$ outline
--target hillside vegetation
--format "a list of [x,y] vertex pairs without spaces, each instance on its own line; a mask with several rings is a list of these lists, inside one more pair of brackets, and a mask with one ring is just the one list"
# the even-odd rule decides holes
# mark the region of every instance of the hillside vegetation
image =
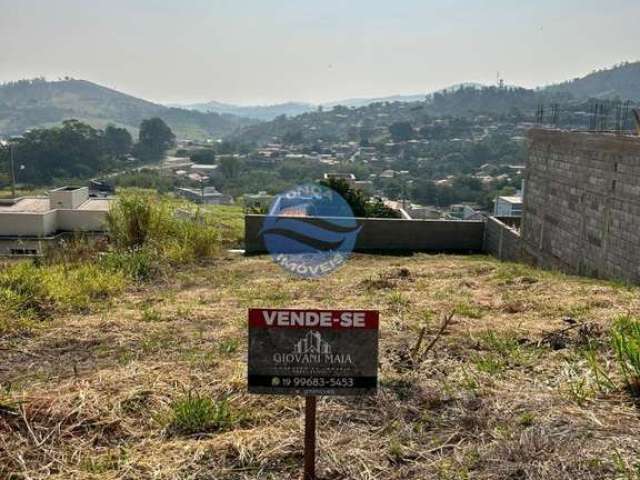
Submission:
[[[155,479],[280,480],[300,478],[302,459],[302,399],[246,394],[246,316],[248,307],[366,308],[381,311],[380,384],[378,395],[368,398],[322,398],[319,403],[319,478],[330,480],[517,479],[541,480],[610,479],[640,479],[640,431],[636,399],[640,365],[632,361],[639,337],[640,289],[541,271],[480,256],[420,255],[405,257],[355,255],[342,270],[319,280],[291,279],[266,257],[247,258],[222,252],[203,264],[174,267],[168,275],[124,286],[120,292],[98,296],[80,309],[60,309],[42,321],[7,330],[0,337],[0,478],[99,479]],[[453,320],[440,334],[443,318],[453,312]],[[96,279],[87,275],[82,280],[95,286]]]
[[242,117],[265,121],[271,120],[281,115],[294,116],[318,109],[313,104],[294,102],[288,102],[279,104],[267,105],[258,105],[248,106],[236,105],[213,101],[203,103],[199,103],[183,105],[182,108],[204,112],[215,112],[221,114],[230,114]]
[[[18,135],[31,128],[50,126],[72,118],[84,121],[97,128],[103,128],[110,123],[135,131],[143,118],[161,117],[180,138],[219,138],[233,134],[243,127],[255,124],[257,120],[269,120],[266,124],[244,132],[241,138],[248,141],[267,141],[275,131],[280,137],[296,126],[308,125],[317,128],[332,120],[312,105],[292,102],[278,105],[245,107],[212,102],[187,106],[188,109],[167,107],[150,102],[83,80],[68,79],[49,82],[41,79],[19,81],[0,85],[0,135]],[[475,84],[464,84],[424,96],[399,96],[376,99],[346,99],[340,108],[359,112],[370,123],[391,122],[406,119],[406,110],[412,110],[433,116],[450,115],[463,117],[475,114],[507,115],[515,112],[533,119],[538,105],[557,103],[564,106],[584,103],[592,98],[640,102],[640,62],[622,64],[563,83],[533,90],[515,87],[482,87]],[[281,132],[278,127],[285,121],[283,114],[300,119],[303,124],[297,124]],[[368,115],[370,105],[387,105],[382,119]],[[338,105],[334,102],[325,105],[327,112]]]
[[[537,113],[540,107],[544,107],[543,123],[556,123],[563,128],[588,128],[586,121],[595,101],[630,101],[632,105],[640,101],[640,62],[618,65],[608,70],[602,70],[568,82],[543,88],[531,89],[508,86],[483,86],[475,84],[464,84],[427,95],[423,101],[383,101],[357,106],[339,105],[320,111],[308,112],[293,118],[278,117],[271,121],[245,127],[235,134],[235,138],[244,142],[268,143],[275,137],[283,138],[302,135],[305,140],[315,141],[320,140],[360,140],[362,133],[386,128],[397,122],[409,122],[416,130],[436,119],[446,119],[453,118],[471,122],[479,116],[489,116],[494,123],[502,122],[513,127],[521,122],[538,122]],[[552,108],[556,105],[560,114],[557,120],[553,120]],[[614,105],[608,109],[613,117],[615,110]]]
[[84,80],[70,79],[50,82],[42,79],[21,81],[0,85],[0,135],[14,135],[21,134],[28,129],[51,126],[68,119],[75,119],[88,123],[96,128],[104,128],[108,123],[128,128],[134,133],[143,119],[153,117],[162,118],[180,138],[218,138],[227,135],[238,127],[250,122],[231,115],[220,115],[216,113],[205,113],[161,106]]
[[635,62],[631,63],[623,63],[609,69],[598,70],[584,77],[548,87],[545,91],[554,92],[561,92],[568,93],[576,98],[589,98],[631,100],[631,101],[640,102],[640,62]]

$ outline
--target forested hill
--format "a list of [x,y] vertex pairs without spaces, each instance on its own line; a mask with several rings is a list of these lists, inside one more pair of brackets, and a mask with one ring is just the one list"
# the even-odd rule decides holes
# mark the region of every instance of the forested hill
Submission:
[[431,119],[447,117],[470,119],[482,114],[509,122],[536,121],[537,111],[541,105],[548,118],[555,104],[562,113],[560,117],[569,124],[559,125],[567,127],[587,127],[585,123],[575,123],[581,112],[590,111],[594,99],[602,99],[628,101],[637,104],[640,100],[640,62],[617,65],[613,69],[599,71],[569,82],[538,89],[472,85],[461,85],[428,95],[424,101],[412,102],[379,102],[357,108],[340,106],[320,112],[311,112],[292,118],[281,117],[269,122],[247,127],[236,134],[236,138],[247,143],[255,142],[263,143],[274,137],[286,139],[317,140],[351,140],[360,138],[363,130],[368,138],[368,132],[386,128],[395,122],[409,122],[416,130],[430,123]]
[[623,100],[640,101],[640,61],[632,63],[623,63],[612,68],[596,71],[583,77],[548,87],[545,90],[549,92],[563,92],[571,94],[574,98],[590,98],[613,99],[617,98]]
[[90,124],[95,127],[101,128],[110,123],[127,128],[135,133],[143,119],[156,116],[161,118],[169,125],[179,138],[218,138],[229,134],[237,128],[252,122],[232,115],[222,115],[215,113],[206,113],[166,107],[144,100],[83,80],[68,79],[57,81],[47,81],[43,79],[33,79],[14,82],[0,85],[0,136],[21,134],[28,129],[51,126],[68,119],[77,119]]
[[400,122],[407,122],[415,129],[432,124],[434,119],[451,118],[462,119],[467,123],[478,115],[488,115],[493,118],[508,117],[513,122],[528,120],[534,121],[537,108],[541,103],[556,102],[568,96],[564,95],[549,96],[541,92],[521,88],[462,86],[456,89],[451,89],[430,95],[426,100],[418,102],[379,102],[358,108],[337,106],[330,110],[311,112],[290,118],[282,116],[270,121],[246,127],[233,136],[242,143],[265,143],[277,137],[288,143],[305,143],[321,140],[325,142],[355,140],[365,137],[370,139],[376,136],[375,132],[386,131],[390,125]]

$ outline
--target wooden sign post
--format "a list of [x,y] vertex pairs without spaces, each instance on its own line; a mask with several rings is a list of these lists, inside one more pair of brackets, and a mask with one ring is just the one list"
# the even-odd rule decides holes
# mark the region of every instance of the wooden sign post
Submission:
[[305,396],[305,431],[304,454],[304,475],[303,480],[316,480],[315,467],[316,435],[316,416],[317,398],[314,396]]
[[316,480],[315,469],[317,395],[372,395],[377,391],[379,313],[375,311],[351,310],[249,309],[248,392],[259,394],[301,395],[305,397],[305,429],[304,480]]

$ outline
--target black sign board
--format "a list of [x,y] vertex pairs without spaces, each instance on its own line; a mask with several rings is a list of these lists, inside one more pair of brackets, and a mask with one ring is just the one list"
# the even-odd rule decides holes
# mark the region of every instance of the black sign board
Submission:
[[249,309],[249,322],[248,388],[250,393],[315,396],[320,395],[374,395],[377,389],[378,333],[379,315],[377,311],[352,310],[338,310]]

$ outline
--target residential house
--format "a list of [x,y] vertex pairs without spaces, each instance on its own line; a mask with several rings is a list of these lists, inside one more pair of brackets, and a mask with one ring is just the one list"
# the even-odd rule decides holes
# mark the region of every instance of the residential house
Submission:
[[62,187],[49,192],[48,196],[35,196],[4,200],[0,200],[0,255],[40,255],[48,245],[54,245],[71,234],[79,232],[90,235],[103,234],[106,230],[106,217],[114,197],[90,198],[88,187]]
[[494,216],[499,217],[522,217],[522,196],[516,195],[514,196],[501,196],[497,197],[494,207]]

